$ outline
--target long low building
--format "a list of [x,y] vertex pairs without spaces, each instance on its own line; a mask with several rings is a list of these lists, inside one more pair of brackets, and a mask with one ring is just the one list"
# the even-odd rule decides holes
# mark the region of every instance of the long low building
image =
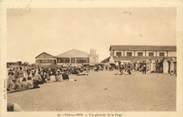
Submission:
[[45,52],[43,52],[34,58],[37,59],[35,61],[37,65],[56,65],[57,61],[57,57],[54,56]]
[[119,61],[121,62],[140,61],[149,59],[166,58],[176,58],[176,46],[156,46],[148,45],[150,46],[144,45],[111,45],[109,49],[110,53],[110,58],[113,58],[115,62]]
[[60,65],[67,63],[76,64],[85,64],[89,63],[89,54],[85,52],[78,50],[73,49],[71,50],[70,50],[61,54],[60,53],[57,57],[57,64]]
[[[37,56],[35,57],[36,61],[36,64],[39,65],[64,65],[73,64],[71,65],[75,64],[77,65],[80,64],[89,64],[91,61],[93,64],[93,58],[98,55],[89,54],[85,52],[79,50],[73,49],[68,51],[67,51],[56,56],[54,56],[45,52],[43,52]],[[94,62],[97,63],[97,60]]]
[[110,53],[109,57],[100,62],[108,65],[112,64],[119,65],[119,63],[132,63],[134,69],[138,70],[144,62],[145,62],[147,66],[147,70],[151,72],[168,73],[172,73],[176,74],[176,65],[177,67],[176,58],[176,46],[162,46],[144,45],[111,45],[109,49]]

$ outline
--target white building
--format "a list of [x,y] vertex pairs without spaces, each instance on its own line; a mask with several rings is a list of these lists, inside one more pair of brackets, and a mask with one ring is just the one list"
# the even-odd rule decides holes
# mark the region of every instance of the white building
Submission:
[[36,64],[39,65],[65,65],[69,64],[76,65],[89,64],[91,64],[89,63],[94,64],[98,63],[98,54],[97,56],[96,51],[95,49],[91,49],[89,54],[86,52],[81,51],[79,50],[74,49],[67,51],[56,56],[54,56],[45,52],[43,52],[34,58],[36,59]]
[[110,56],[114,58],[114,61],[122,61],[120,62],[127,61],[139,61],[149,59],[166,58],[176,58],[176,46],[147,46],[141,45],[139,46],[135,45],[111,45],[109,51],[110,49]]

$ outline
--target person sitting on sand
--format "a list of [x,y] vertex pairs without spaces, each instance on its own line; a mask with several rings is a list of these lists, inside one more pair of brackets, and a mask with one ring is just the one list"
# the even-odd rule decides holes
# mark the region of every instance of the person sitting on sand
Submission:
[[17,112],[24,111],[22,109],[18,104],[14,103],[7,103],[7,111],[10,112]]
[[33,88],[41,88],[39,86],[39,82],[38,77],[35,76],[35,74],[33,74]]
[[23,77],[21,84],[22,88],[24,89],[28,89],[27,81],[25,77]]
[[63,80],[69,80],[69,76],[66,71],[65,69],[64,72],[62,75]]
[[61,79],[60,75],[60,71],[56,71],[55,78],[56,81],[60,81]]
[[27,86],[29,89],[33,88],[33,81],[31,77],[29,76],[27,80]]

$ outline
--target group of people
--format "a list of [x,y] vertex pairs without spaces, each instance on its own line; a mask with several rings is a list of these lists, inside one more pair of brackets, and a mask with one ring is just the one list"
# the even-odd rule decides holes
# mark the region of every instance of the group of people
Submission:
[[129,63],[125,64],[121,64],[121,62],[119,62],[119,69],[120,75],[124,75],[122,74],[127,73],[129,75],[131,75],[132,65]]
[[169,61],[165,59],[160,59],[162,60],[151,60],[147,61],[143,60],[145,61],[131,62],[121,62],[119,61],[115,63],[117,64],[114,64],[110,65],[110,69],[108,70],[117,70],[121,76],[122,75],[126,74],[131,75],[132,73],[132,71],[137,71],[143,73],[141,74],[154,73],[167,73],[171,75],[176,75],[176,62],[170,61],[169,59]]
[[[74,66],[70,65],[66,66],[42,67],[38,66],[26,65],[12,66],[8,67],[8,81],[7,90],[10,91],[15,91],[25,89],[40,88],[40,85],[49,82],[54,81],[58,81],[69,80],[69,75],[71,74],[84,75],[88,75],[88,73],[92,70],[97,72],[102,70],[108,70],[112,71],[115,70],[119,71],[119,74],[122,75],[126,74],[131,75],[132,73],[132,71],[138,71],[144,73],[142,74],[146,74],[148,72],[158,72],[162,73],[163,65],[163,61],[158,61],[154,63],[149,63],[145,61],[136,63],[128,62],[126,63],[118,62],[118,65],[113,64],[109,66],[108,67],[102,64],[100,64],[93,66],[88,66],[84,65],[78,66]],[[174,66],[170,68],[172,68],[176,69],[176,67]],[[173,74],[176,74],[176,71],[174,70]],[[173,65],[175,64],[170,64]]]
[[[69,80],[69,75],[72,74],[85,74],[89,73],[88,72],[87,67],[82,66],[78,67],[73,67],[69,66],[65,67],[61,66],[59,67],[55,67],[51,68],[51,67],[26,66],[15,66],[17,67],[12,67],[8,68],[8,83],[7,90],[10,91],[14,91],[27,89],[40,88],[40,85],[46,83],[54,81],[58,81]],[[87,73],[83,73],[86,72],[87,72]]]

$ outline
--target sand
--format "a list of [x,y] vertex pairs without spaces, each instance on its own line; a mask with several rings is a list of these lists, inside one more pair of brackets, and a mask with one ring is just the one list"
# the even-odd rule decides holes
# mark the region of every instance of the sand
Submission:
[[176,77],[165,74],[160,74],[156,73],[150,74],[145,75],[139,72],[132,72],[132,75],[114,75],[116,71],[101,71],[99,72],[90,72],[88,76],[81,76],[71,75],[70,78],[75,80],[60,82],[54,82],[41,85],[41,88],[37,89],[29,90],[13,93],[8,93],[8,102],[16,103],[25,111],[176,111]]

